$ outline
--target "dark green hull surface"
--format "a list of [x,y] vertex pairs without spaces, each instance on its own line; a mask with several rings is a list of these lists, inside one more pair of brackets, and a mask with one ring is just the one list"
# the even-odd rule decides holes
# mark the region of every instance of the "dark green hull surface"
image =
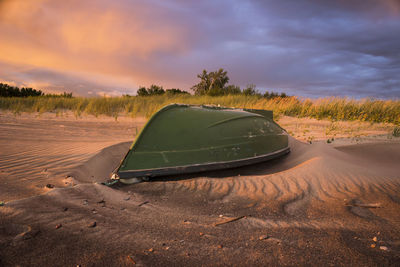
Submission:
[[284,130],[275,123],[272,118],[272,111],[232,109],[204,106],[195,106],[172,104],[161,109],[151,118],[133,144],[117,170],[117,175],[123,179],[135,177],[147,177],[195,172],[228,168],[246,165],[271,159],[289,153],[288,137]]

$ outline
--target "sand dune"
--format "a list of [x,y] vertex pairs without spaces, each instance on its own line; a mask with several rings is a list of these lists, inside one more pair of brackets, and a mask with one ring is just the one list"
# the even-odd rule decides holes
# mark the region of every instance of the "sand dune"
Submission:
[[[397,265],[400,261],[400,140],[375,139],[367,143],[351,144],[351,141],[341,140],[340,146],[323,142],[305,143],[290,138],[291,153],[283,158],[268,162],[236,169],[154,179],[148,182],[128,186],[118,185],[110,188],[97,183],[106,180],[127,151],[137,126],[142,125],[143,121],[114,121],[105,119],[77,121],[73,119],[38,118],[1,116],[0,197],[7,202],[0,210],[0,265],[97,265],[121,266],[136,265],[271,265]],[[44,186],[50,182],[57,188],[49,189]],[[219,225],[232,219],[237,220]]]
[[[142,127],[145,121],[138,118],[133,124],[131,120],[121,119],[117,122],[112,118],[103,118],[85,117],[78,120],[72,115],[61,117],[56,117],[52,114],[44,114],[40,116],[33,114],[26,114],[17,117],[10,114],[0,114],[0,191],[1,201],[7,201],[35,195],[45,192],[47,183],[60,187],[64,185],[63,180],[70,171],[86,161],[104,148],[125,141],[131,141],[138,128]],[[86,181],[93,181],[89,175]]]

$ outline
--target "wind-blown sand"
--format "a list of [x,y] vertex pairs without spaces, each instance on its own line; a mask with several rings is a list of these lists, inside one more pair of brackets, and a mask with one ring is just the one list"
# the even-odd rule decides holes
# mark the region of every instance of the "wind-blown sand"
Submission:
[[[106,180],[127,151],[135,134],[146,120],[121,118],[117,121],[111,118],[92,118],[56,117],[52,114],[14,116],[10,114],[0,114],[0,201],[6,202],[0,209],[0,266],[77,266],[174,265],[325,265],[375,266],[400,264],[400,139],[386,136],[336,140],[331,144],[321,141],[310,144],[290,138],[291,153],[281,159],[237,169],[157,179],[135,185],[107,187],[98,183]],[[47,184],[55,185],[54,189],[46,188]],[[284,124],[288,122],[283,117],[279,123]]]

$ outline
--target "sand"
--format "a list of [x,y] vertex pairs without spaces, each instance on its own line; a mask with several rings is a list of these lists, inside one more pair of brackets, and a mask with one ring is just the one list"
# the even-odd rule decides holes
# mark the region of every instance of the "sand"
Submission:
[[[321,136],[308,143],[294,138],[290,139],[291,153],[283,158],[260,164],[229,170],[163,178],[138,184],[107,187],[99,184],[107,179],[127,151],[135,134],[145,123],[145,119],[90,117],[76,118],[70,114],[59,118],[54,114],[23,114],[19,116],[4,113],[0,115],[0,200],[6,203],[0,207],[0,266],[127,266],[206,265],[217,266],[318,265],[387,266],[400,264],[400,138],[389,137],[385,128],[375,129],[372,136],[357,135],[327,143],[323,132],[326,128],[315,126],[313,136]],[[281,118],[280,123],[293,128],[293,118]]]

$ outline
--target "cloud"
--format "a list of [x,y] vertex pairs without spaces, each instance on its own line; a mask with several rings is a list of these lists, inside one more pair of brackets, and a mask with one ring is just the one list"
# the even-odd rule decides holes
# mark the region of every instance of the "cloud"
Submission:
[[305,96],[346,95],[358,97],[400,97],[400,52],[400,37],[397,33],[400,26],[400,3],[396,0],[341,0],[337,1],[323,0],[271,1],[251,0],[245,1],[123,0],[54,1],[48,0],[2,0],[0,6],[0,80],[21,83],[33,82],[49,90],[60,90],[66,88],[83,95],[95,95],[99,92],[110,94],[133,92],[141,85],[159,84],[165,87],[176,87],[188,89],[196,82],[196,75],[203,69],[213,70],[222,67],[227,69],[233,83],[243,86],[253,82],[262,90],[272,89]]
[[108,1],[60,1],[38,0],[32,1],[14,0],[12,1],[2,1],[1,10],[0,32],[3,37],[0,46],[0,50],[6,52],[0,54],[0,60],[4,62],[54,70],[60,72],[68,71],[93,73],[97,74],[130,76],[133,84],[139,82],[146,82],[147,75],[140,70],[141,65],[157,55],[162,54],[176,55],[185,52],[186,46],[184,28],[173,21],[163,22],[168,19],[166,12],[160,9],[153,10],[151,6],[140,3],[133,5],[128,5],[129,1],[119,1],[119,5],[110,6]]
[[76,95],[87,96],[97,95],[97,92],[109,92],[115,95],[127,94],[134,95],[138,85],[132,85],[132,81],[125,77],[107,76],[103,74],[100,75],[91,73],[73,72],[59,72],[49,69],[0,63],[1,82],[20,87],[30,87],[40,89],[48,93],[72,92]]

